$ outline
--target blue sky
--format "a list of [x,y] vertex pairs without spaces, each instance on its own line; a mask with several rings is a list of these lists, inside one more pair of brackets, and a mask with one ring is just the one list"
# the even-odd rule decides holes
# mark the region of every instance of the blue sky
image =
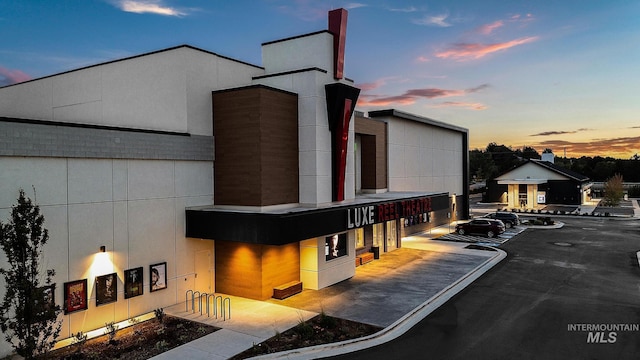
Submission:
[[187,44],[261,66],[260,43],[326,29],[328,9],[343,8],[348,10],[345,74],[362,88],[358,108],[363,111],[393,108],[469,128],[471,148],[484,149],[490,141],[518,148],[531,145],[539,151],[549,147],[557,154],[571,157],[605,155],[628,159],[640,150],[640,1],[544,0],[476,1],[419,1],[365,0],[359,2],[294,0],[0,0],[0,86],[53,74],[81,67],[183,44]]

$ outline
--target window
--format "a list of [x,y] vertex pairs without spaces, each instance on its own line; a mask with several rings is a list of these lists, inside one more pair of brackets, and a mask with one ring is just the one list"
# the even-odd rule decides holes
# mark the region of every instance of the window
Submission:
[[373,246],[375,246],[382,247],[384,243],[384,226],[383,222],[378,224],[374,224],[373,227]]
[[356,239],[355,244],[356,249],[361,248],[363,248],[365,245],[364,234],[364,228],[359,228],[355,230],[355,235]]

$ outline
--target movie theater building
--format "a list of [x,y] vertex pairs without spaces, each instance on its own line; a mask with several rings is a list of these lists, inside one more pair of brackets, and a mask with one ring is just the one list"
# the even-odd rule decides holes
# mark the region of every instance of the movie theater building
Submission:
[[[63,337],[184,301],[187,290],[214,292],[256,299],[269,299],[277,289],[289,286],[318,290],[354,276],[356,267],[402,246],[402,237],[468,216],[468,133],[467,129],[391,109],[365,113],[354,111],[360,91],[343,73],[347,11],[340,9],[329,13],[329,29],[263,44],[261,67],[185,45],[91,66],[0,88],[0,216],[5,222],[21,188],[40,205],[50,237],[44,253],[43,266],[56,269],[55,302],[65,308]],[[97,290],[103,276],[116,273],[114,297],[103,299]],[[69,292],[78,290],[83,301],[71,303]]]

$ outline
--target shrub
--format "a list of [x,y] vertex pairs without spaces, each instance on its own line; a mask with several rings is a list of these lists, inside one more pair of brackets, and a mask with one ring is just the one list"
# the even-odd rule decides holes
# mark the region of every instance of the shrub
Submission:
[[321,312],[320,317],[320,325],[326,328],[333,328],[336,326],[336,322],[335,318],[332,317],[327,315],[323,312]]
[[104,334],[108,336],[108,340],[111,344],[113,342],[117,333],[119,326],[114,323],[116,322],[108,322],[110,323],[105,323],[105,330]]
[[622,176],[620,174],[616,174],[607,180],[604,185],[604,197],[603,201],[605,206],[618,206],[620,203],[624,195],[623,180]]
[[78,353],[82,353],[82,350],[86,342],[88,337],[87,336],[84,332],[80,331],[77,333],[73,334],[72,339],[72,344],[76,346],[76,352]]
[[164,322],[165,314],[163,308],[158,308],[154,310],[155,317],[156,319],[159,323],[163,323]]
[[167,347],[168,349],[169,343],[165,340],[160,340],[162,341],[158,341],[155,345],[156,349],[157,349],[162,352],[166,351]]
[[313,337],[314,333],[314,331],[312,325],[311,325],[305,321],[301,321],[295,326],[294,330],[302,340],[307,340]]

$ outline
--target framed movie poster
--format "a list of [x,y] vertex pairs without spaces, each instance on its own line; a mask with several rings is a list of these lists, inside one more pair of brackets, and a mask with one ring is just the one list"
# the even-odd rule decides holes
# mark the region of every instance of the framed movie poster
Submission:
[[166,270],[167,264],[166,262],[150,265],[150,291],[153,292],[158,290],[167,289],[167,274]]
[[117,273],[112,273],[107,275],[97,276],[95,281],[96,283],[96,306],[98,306],[109,303],[117,301]]
[[325,242],[325,256],[327,261],[340,257],[347,255],[347,233],[341,233],[326,237]]
[[134,269],[125,270],[124,274],[125,278],[125,291],[124,295],[125,299],[141,295],[143,294],[143,267],[133,268]]
[[64,314],[68,314],[76,311],[85,310],[88,308],[87,291],[87,279],[81,279],[83,280],[78,280],[64,283]]
[[39,321],[43,321],[55,315],[56,308],[55,301],[55,284],[52,284],[37,288],[38,293],[36,305],[36,317]]

